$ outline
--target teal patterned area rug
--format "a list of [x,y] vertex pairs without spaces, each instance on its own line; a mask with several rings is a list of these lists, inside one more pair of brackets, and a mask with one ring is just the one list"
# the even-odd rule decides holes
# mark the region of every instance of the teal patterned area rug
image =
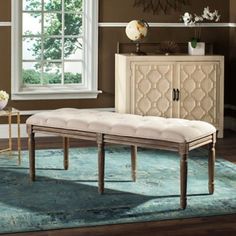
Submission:
[[17,158],[10,158],[6,155],[0,155],[0,233],[31,231],[88,226],[134,222],[153,221],[229,214],[236,213],[236,165],[220,159],[216,163],[216,189],[214,195],[208,195],[207,151],[202,149],[192,152],[189,159],[188,184],[188,205],[186,210],[181,210],[179,204],[179,156],[175,153],[155,150],[139,149],[138,154],[138,163],[137,182],[131,182],[130,151],[128,147],[106,147],[106,154],[105,195],[99,195],[97,191],[97,151],[95,147],[89,148],[76,148],[70,150],[70,167],[68,171],[63,170],[63,154],[61,150],[40,150],[36,152],[37,176],[37,181],[31,184],[28,175],[28,153],[23,151],[23,161],[21,166],[17,166]]

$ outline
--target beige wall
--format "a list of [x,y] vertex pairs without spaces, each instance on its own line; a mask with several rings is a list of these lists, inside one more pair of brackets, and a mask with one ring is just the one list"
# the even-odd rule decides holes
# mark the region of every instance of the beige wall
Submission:
[[[129,41],[125,35],[124,28],[105,28],[101,27],[99,30],[99,89],[103,91],[103,94],[99,95],[98,99],[84,100],[64,100],[64,99],[53,101],[54,100],[44,101],[10,101],[10,104],[22,110],[45,109],[53,109],[61,107],[75,107],[79,108],[102,107],[114,107],[114,55],[116,51],[116,47],[117,41],[128,43]],[[99,22],[127,22],[133,19],[138,19],[142,18],[149,22],[179,22],[180,15],[187,11],[200,13],[205,6],[209,5],[211,9],[218,9],[222,15],[221,22],[229,22],[229,18],[234,19],[235,12],[229,12],[229,8],[230,0],[197,0],[189,0],[189,5],[183,6],[177,11],[170,10],[166,15],[162,13],[155,15],[149,12],[143,12],[141,8],[133,8],[134,0],[100,0]],[[11,36],[10,27],[0,27],[0,88],[10,92],[10,88],[11,84],[10,80],[11,76],[10,69],[10,46]],[[214,44],[215,53],[226,55],[226,62],[229,62],[229,40],[230,32],[229,28],[204,28],[202,31],[202,40],[206,42]],[[193,30],[189,28],[151,28],[146,42],[160,42],[166,40],[173,40],[180,43],[185,43],[190,39],[193,34]],[[10,21],[10,0],[0,0],[0,21]],[[226,66],[226,103],[232,103],[232,99],[229,94],[231,84],[230,80],[228,63]],[[155,51],[155,48],[149,48],[150,51]],[[236,0],[231,0],[231,4]],[[231,36],[235,33],[231,31]]]

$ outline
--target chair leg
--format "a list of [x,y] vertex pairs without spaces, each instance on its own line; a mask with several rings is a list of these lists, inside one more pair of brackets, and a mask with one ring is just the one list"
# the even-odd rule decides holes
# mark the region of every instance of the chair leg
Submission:
[[98,191],[101,195],[104,191],[104,177],[105,159],[105,150],[104,146],[103,135],[101,134],[97,134],[97,138],[98,152]]
[[137,154],[137,146],[131,146],[131,171],[132,179],[135,183],[136,179],[136,170],[137,162],[136,164]]
[[213,142],[210,144],[209,145],[208,162],[208,175],[209,185],[208,183],[209,194],[213,194],[214,192],[214,184],[215,168],[215,143]]
[[64,169],[67,170],[68,170],[69,166],[69,138],[65,137],[63,137],[63,143],[64,159]]

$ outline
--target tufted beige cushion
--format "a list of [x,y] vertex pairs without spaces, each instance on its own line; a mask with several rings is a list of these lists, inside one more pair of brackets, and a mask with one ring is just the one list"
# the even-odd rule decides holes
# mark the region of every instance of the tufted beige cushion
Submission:
[[171,141],[180,143],[185,142],[189,142],[208,135],[212,134],[217,131],[214,126],[208,123],[201,121],[193,121],[182,119],[157,117],[153,116],[143,116],[128,114],[123,114],[92,110],[84,110],[68,108],[64,108],[51,111],[38,113],[28,118],[26,123],[28,124],[46,127],[62,128],[64,129],[85,131],[124,136],[136,137],[161,140]]

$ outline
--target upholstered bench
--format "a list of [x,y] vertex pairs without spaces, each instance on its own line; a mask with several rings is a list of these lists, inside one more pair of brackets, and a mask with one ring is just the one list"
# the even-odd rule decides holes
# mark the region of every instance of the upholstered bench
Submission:
[[150,116],[143,116],[128,114],[123,114],[92,110],[84,110],[65,108],[36,114],[27,119],[27,128],[29,136],[30,170],[30,177],[33,182],[35,179],[35,133],[40,133],[54,134],[63,137],[64,142],[64,168],[68,170],[68,144],[69,138],[75,138],[96,141],[98,146],[98,187],[99,193],[103,193],[104,189],[104,165],[105,159],[104,144],[108,143],[130,145],[131,147],[131,161],[132,177],[135,182],[136,176],[136,162],[137,146],[149,148],[161,149],[175,151],[180,154],[180,203],[182,208],[185,209],[187,203],[186,199],[187,187],[187,164],[189,151],[207,144],[209,145],[208,165],[209,183],[209,193],[213,195],[214,189],[214,171],[215,153],[216,131],[215,127],[205,122],[171,118],[166,118]]

